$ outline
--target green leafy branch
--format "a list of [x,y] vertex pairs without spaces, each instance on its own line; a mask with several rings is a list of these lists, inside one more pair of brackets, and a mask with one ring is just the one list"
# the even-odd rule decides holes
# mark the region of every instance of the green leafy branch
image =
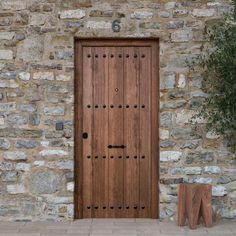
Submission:
[[209,49],[204,54],[200,55],[190,67],[192,68],[197,65],[203,67],[203,91],[207,93],[208,95],[201,109],[195,117],[204,118],[207,122],[207,130],[217,134],[221,134],[228,138],[232,146],[236,147],[236,0],[234,0],[234,13],[226,19],[219,21],[211,26],[207,26],[205,30],[205,36],[209,43]]

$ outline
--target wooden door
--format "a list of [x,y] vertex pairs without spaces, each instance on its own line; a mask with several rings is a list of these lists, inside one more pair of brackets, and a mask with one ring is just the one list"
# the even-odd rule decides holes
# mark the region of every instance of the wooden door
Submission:
[[75,192],[75,218],[158,218],[158,162],[159,158],[158,131],[158,54],[158,42],[154,40],[104,40],[76,40],[75,60],[76,64],[76,119],[75,132],[76,136],[75,149],[75,179],[76,183]]

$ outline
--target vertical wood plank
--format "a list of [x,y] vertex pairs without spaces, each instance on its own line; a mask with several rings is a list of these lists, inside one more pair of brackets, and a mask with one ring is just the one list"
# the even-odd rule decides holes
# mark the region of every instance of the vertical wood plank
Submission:
[[150,216],[150,211],[151,181],[151,170],[150,172],[152,156],[151,149],[151,95],[150,97],[151,89],[151,47],[140,47],[140,66],[139,64],[140,71],[140,104],[139,108],[140,112],[140,141],[139,145],[140,151],[140,194],[140,217],[145,218]]
[[92,180],[93,182],[92,173],[92,158],[93,152],[92,148],[93,136],[93,118],[92,120],[93,114],[93,90],[91,89],[93,85],[93,55],[92,57],[93,52],[91,47],[84,47],[83,50],[83,106],[83,132],[88,132],[88,139],[83,139],[83,153],[82,157],[83,163],[83,207],[84,211],[83,216],[85,218],[92,218],[93,199],[92,192],[93,187]]
[[[82,45],[75,40],[74,42],[75,50],[75,55],[74,59],[75,65],[75,74],[74,72],[75,80],[75,85],[74,89],[75,95],[75,112],[74,116],[75,122],[74,126],[75,130],[75,137],[74,154],[75,152],[74,165],[75,170],[74,177],[75,181],[74,200],[74,214],[76,219],[80,219],[83,218],[83,167],[82,169],[83,163],[83,159],[80,157],[83,155],[82,151],[82,147],[83,147],[82,143],[80,140],[80,135],[82,132],[82,128],[83,116],[80,114],[83,114],[83,90],[82,83],[83,85],[82,65],[81,61],[82,55]],[[77,170],[80,168],[80,169],[79,173]]]
[[[110,47],[109,64],[109,121],[109,145],[121,145],[124,143],[123,132],[123,109],[118,106],[123,104],[123,96],[124,98],[123,89],[123,57],[118,57],[123,54],[123,49],[120,47]],[[123,158],[118,158],[123,156],[123,149],[109,149],[109,195],[110,217],[120,217],[123,215],[121,214],[123,207],[124,178],[123,173]]]
[[93,100],[93,110],[94,112],[93,127],[94,125],[93,134],[93,185],[94,217],[97,218],[105,217],[108,201],[108,187],[107,180],[108,182],[107,169],[108,151],[107,147],[108,139],[108,124],[107,120],[108,116],[108,109],[103,107],[108,105],[108,62],[107,51],[105,47],[95,47],[93,56],[94,58],[94,65],[93,88],[94,93]]
[[138,48],[132,47],[125,47],[124,50],[124,106],[126,106],[124,109],[124,129],[125,145],[126,147],[124,155],[125,156],[124,163],[124,198],[125,206],[127,217],[137,217],[139,209],[139,191],[140,193],[139,184],[139,120],[139,65]]
[[152,43],[152,53],[151,57],[152,65],[151,96],[151,153],[152,157],[151,164],[151,177],[152,181],[151,186],[152,184],[151,191],[151,217],[156,219],[159,215],[159,160],[159,76],[159,47],[157,43]]

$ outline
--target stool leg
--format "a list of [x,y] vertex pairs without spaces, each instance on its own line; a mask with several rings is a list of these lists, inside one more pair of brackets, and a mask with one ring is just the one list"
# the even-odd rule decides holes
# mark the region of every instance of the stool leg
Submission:
[[198,223],[196,224],[200,225],[201,221],[202,213],[202,205],[201,203],[200,207],[198,219]]
[[200,210],[201,204],[201,200],[200,191],[198,191],[198,188],[194,187],[192,188],[190,187],[189,191],[186,198],[187,198],[186,205],[187,211],[187,215],[189,223],[190,230],[191,229],[196,229],[199,217]]
[[207,186],[204,192],[203,191],[202,200],[202,214],[204,221],[206,227],[212,227],[212,209],[211,198],[212,200],[211,186]]
[[186,189],[185,185],[181,184],[179,185],[178,198],[178,214],[177,225],[180,226],[184,226],[186,221],[186,209],[185,205],[186,197]]

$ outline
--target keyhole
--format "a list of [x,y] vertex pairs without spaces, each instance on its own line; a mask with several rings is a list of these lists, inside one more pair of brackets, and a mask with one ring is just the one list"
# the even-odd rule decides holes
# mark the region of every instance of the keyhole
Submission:
[[118,92],[120,90],[117,88],[116,87],[115,92]]

